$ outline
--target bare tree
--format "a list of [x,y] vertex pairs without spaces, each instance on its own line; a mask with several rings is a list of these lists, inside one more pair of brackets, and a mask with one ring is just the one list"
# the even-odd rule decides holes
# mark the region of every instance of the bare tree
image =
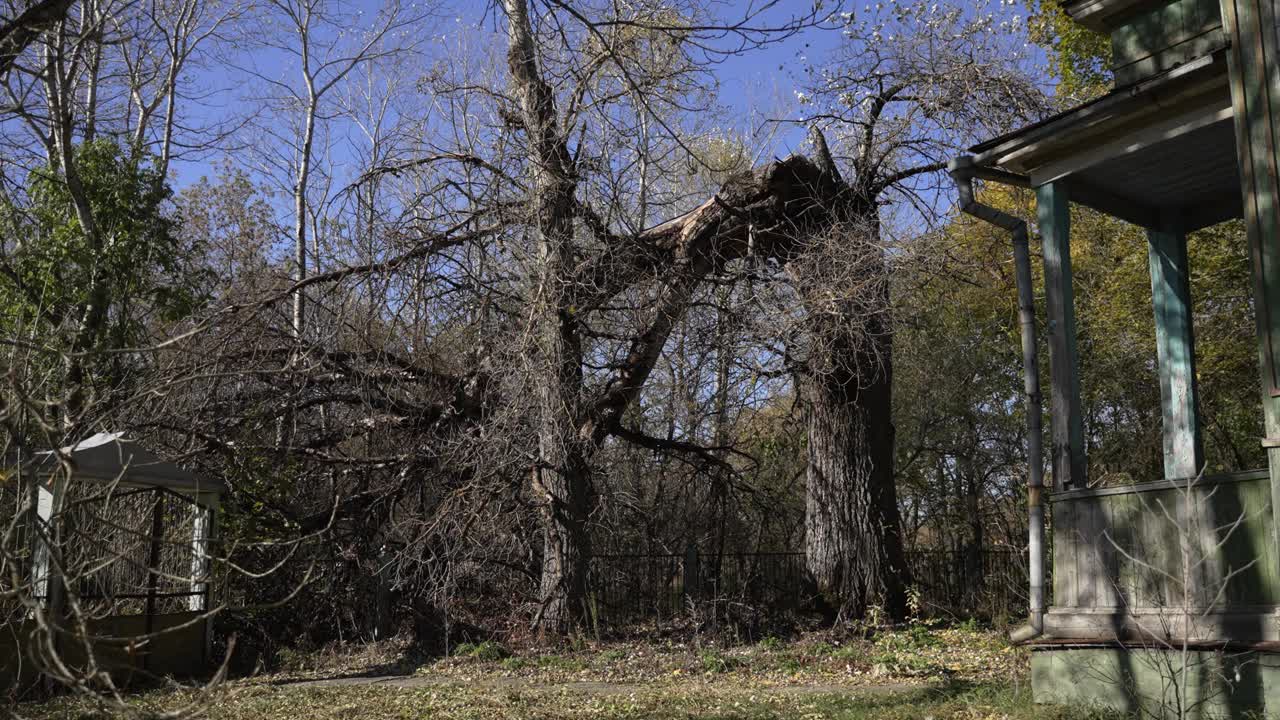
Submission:
[[[697,72],[696,62],[638,63],[635,49],[665,42],[674,58],[687,58],[692,48],[710,48],[715,37],[731,36],[753,45],[794,31],[820,19],[816,14],[789,17],[775,27],[755,24],[763,15],[755,11],[736,23],[700,23],[678,11],[640,6],[617,17],[592,7],[552,1],[543,23],[552,38],[567,38],[566,27],[589,52],[575,69],[577,88],[569,90],[563,118],[555,88],[546,81],[543,66],[551,55],[542,45],[525,0],[506,0],[508,62],[519,112],[513,117],[527,144],[530,201],[528,219],[536,241],[528,322],[534,351],[530,369],[537,400],[538,451],[533,472],[533,489],[543,517],[544,540],[540,606],[535,624],[558,634],[581,623],[585,613],[587,559],[590,553],[589,517],[594,501],[591,457],[608,436],[659,446],[663,443],[630,431],[622,426],[623,415],[637,398],[700,282],[732,260],[746,256],[748,224],[775,228],[795,222],[787,213],[760,201],[759,192],[773,199],[813,180],[813,166],[796,159],[763,167],[757,174],[734,178],[717,197],[680,218],[637,233],[616,235],[604,216],[578,195],[582,159],[570,150],[569,135],[575,124],[622,97],[634,102],[643,122],[662,125],[677,144],[682,140],[657,111],[656,90]],[[597,386],[588,383],[584,370],[594,333],[583,319],[632,286],[647,287],[651,302],[639,312],[639,330],[624,335]],[[591,234],[599,249],[590,255],[577,239],[579,226]],[[647,169],[640,163],[641,197],[646,196]],[[649,206],[641,202],[641,222]]]
[[40,32],[65,18],[74,0],[42,0],[31,4],[5,20],[0,25],[0,76],[4,76],[21,53],[38,38]]
[[[324,204],[327,198],[315,196],[316,142],[335,112],[334,96],[339,94],[353,71],[381,60],[408,54],[422,39],[415,34],[428,11],[398,3],[382,6],[371,21],[365,21],[358,13],[325,0],[285,0],[269,3],[263,20],[277,30],[259,37],[262,46],[290,60],[297,75],[297,81],[252,66],[246,70],[262,84],[272,112],[254,127],[277,140],[272,147],[257,146],[269,175],[277,177],[292,199],[293,227],[291,237],[296,281],[308,276],[308,227],[314,225],[314,209]],[[299,292],[292,298],[294,334],[301,337],[305,329],[306,294]]]

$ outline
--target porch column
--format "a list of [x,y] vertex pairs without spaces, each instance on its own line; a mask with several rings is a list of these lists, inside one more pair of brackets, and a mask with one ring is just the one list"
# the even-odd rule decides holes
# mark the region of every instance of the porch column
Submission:
[[1037,188],[1038,227],[1042,240],[1048,323],[1047,329],[1051,377],[1051,464],[1055,489],[1086,487],[1086,472],[1076,336],[1076,328],[1069,242],[1070,228],[1069,197],[1066,185],[1061,182],[1052,182]]
[[1273,3],[1254,0],[1221,0],[1223,24],[1231,44],[1227,57],[1246,227],[1252,258],[1254,302],[1261,370],[1261,392],[1266,436],[1262,441],[1268,453],[1274,526],[1280,532],[1280,369],[1277,362],[1280,351],[1280,197],[1277,149],[1280,145],[1276,114],[1280,112],[1280,55],[1277,51],[1276,10]]
[[1196,478],[1203,468],[1203,453],[1198,415],[1198,404],[1194,352],[1194,339],[1187,255],[1186,234],[1167,226],[1148,230],[1150,268],[1163,419],[1163,441],[1164,475],[1167,479]]

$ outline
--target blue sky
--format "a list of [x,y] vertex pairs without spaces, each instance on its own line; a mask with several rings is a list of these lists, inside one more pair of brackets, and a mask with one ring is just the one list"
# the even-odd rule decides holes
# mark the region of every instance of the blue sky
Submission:
[[[819,60],[839,43],[839,33],[829,29],[811,29],[758,50],[722,58],[712,69],[719,85],[719,103],[728,108],[738,130],[757,129],[764,124],[763,108],[776,107],[791,100],[804,83],[804,69],[810,60]],[[205,100],[206,106],[192,109],[192,119],[200,123],[209,123],[219,118],[232,116],[242,109],[247,86],[241,79],[216,67],[194,75],[192,85],[205,89],[222,88]],[[443,8],[440,28],[450,30],[454,28],[478,30],[500,46],[506,42],[488,2],[480,0],[456,0]],[[173,181],[177,189],[191,184],[201,177],[214,174],[221,158],[214,156],[190,160],[174,160]],[[298,68],[280,55],[258,51],[242,61],[292,82],[297,80]],[[771,153],[782,155],[800,146],[804,136],[802,128],[784,126],[772,130],[767,147],[758,148],[762,156]],[[374,15],[380,4],[375,0],[358,0],[347,7],[364,11],[367,17]],[[748,0],[734,0],[723,7],[726,15],[747,4]],[[791,11],[784,9],[773,16],[780,17]],[[341,164],[342,157],[330,158]]]
[[[756,157],[759,161],[803,149],[805,129],[797,124],[769,124],[766,119],[779,116],[794,120],[802,109],[795,103],[795,92],[806,87],[806,68],[821,64],[841,44],[841,32],[830,28],[808,29],[790,37],[749,52],[724,56],[711,68],[718,84],[718,104],[729,109],[728,123],[739,134],[755,133]],[[442,33],[447,42],[461,33],[474,33],[498,49],[505,46],[502,21],[488,0],[447,0],[431,30]],[[212,87],[222,86],[226,89],[211,98],[207,109],[197,110],[197,119],[206,121],[222,113],[238,114],[247,85],[233,76],[212,72],[196,78],[196,84]],[[351,181],[358,171],[353,146],[338,144],[329,149],[324,161],[333,168],[338,188]],[[258,51],[247,59],[261,71],[296,83],[299,69],[276,52]],[[218,156],[174,163],[174,187],[181,188],[205,176],[214,174]],[[363,12],[363,18],[372,18],[381,6],[376,0],[346,0],[346,9]],[[439,41],[426,47],[421,68],[409,67],[407,73],[427,73],[430,60],[441,57]],[[729,0],[719,5],[722,16],[730,17],[760,0]],[[768,19],[777,22],[794,12],[792,2],[809,4],[809,0],[784,0]],[[282,218],[292,214],[284,197],[279,197]],[[265,138],[249,136],[248,142],[266,143]],[[288,189],[277,180],[276,188],[283,191]],[[347,134],[341,129],[335,130],[338,135]]]

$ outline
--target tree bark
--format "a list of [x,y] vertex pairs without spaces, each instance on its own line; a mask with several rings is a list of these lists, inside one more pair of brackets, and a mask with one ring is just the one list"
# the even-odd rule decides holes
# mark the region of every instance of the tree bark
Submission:
[[594,491],[585,455],[576,449],[561,447],[559,430],[544,420],[540,445],[542,460],[546,465],[535,472],[534,483],[536,494],[540,495],[543,533],[543,554],[540,589],[541,603],[535,625],[544,637],[564,636],[584,627],[588,619],[588,576],[591,548],[588,520],[594,500]]
[[536,234],[538,264],[532,304],[535,344],[532,370],[538,407],[538,457],[531,484],[542,515],[544,543],[540,590],[541,604],[534,624],[542,635],[563,635],[582,625],[586,618],[587,575],[590,547],[588,520],[593,498],[589,464],[591,438],[581,433],[583,389],[582,352],[574,305],[574,232],[576,175],[557,115],[554,94],[540,74],[534,37],[525,0],[503,0],[508,20],[508,64],[521,108],[521,120],[527,137],[532,191],[531,206]]
[[592,442],[579,434],[583,377],[581,344],[570,304],[570,288],[565,275],[571,258],[572,216],[564,212],[562,189],[544,179],[536,183],[535,202],[538,217],[541,275],[535,293],[535,319],[537,342],[534,373],[538,405],[538,465],[534,472],[533,487],[542,514],[544,542],[541,581],[541,606],[536,624],[542,634],[563,635],[581,627],[587,616],[587,577],[590,548],[588,521],[593,497],[589,458]]
[[901,619],[907,611],[906,590],[908,574],[902,544],[893,469],[893,428],[890,422],[891,378],[890,360],[886,356],[868,373],[850,363],[838,363],[827,372],[808,375],[801,383],[807,411],[808,459],[806,506],[806,565],[819,591],[821,605],[835,616],[862,618],[873,605],[882,608],[890,619]]
[[853,256],[851,276],[828,278],[820,273],[799,283],[807,313],[806,332],[809,353],[797,382],[805,405],[808,445],[805,532],[806,567],[818,591],[818,603],[830,620],[865,617],[869,608],[878,607],[893,621],[906,615],[909,574],[904,555],[894,473],[894,429],[891,421],[892,347],[886,267],[879,243],[879,225],[874,202],[854,202],[847,206],[846,222],[853,231],[840,241]]
[[[963,470],[964,505],[966,528],[963,551],[964,602],[969,603],[980,597],[980,590],[985,583],[983,559],[983,549],[985,545],[985,533],[981,503],[983,479],[972,458],[963,457],[960,465]],[[976,447],[976,431],[971,441]]]
[[[302,58],[303,77],[307,88],[307,97],[303,120],[303,135],[299,150],[297,171],[293,190],[294,218],[293,238],[296,281],[301,282],[307,278],[307,200],[316,120],[318,112],[318,100],[309,66],[310,60],[308,52],[304,51]],[[291,321],[295,340],[301,341],[305,332],[306,297],[302,290],[298,290],[293,297]],[[303,25],[302,34],[306,36],[307,28]]]

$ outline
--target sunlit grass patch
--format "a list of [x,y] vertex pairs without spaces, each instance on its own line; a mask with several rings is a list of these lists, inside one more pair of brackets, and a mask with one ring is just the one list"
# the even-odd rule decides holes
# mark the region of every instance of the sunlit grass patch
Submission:
[[888,682],[924,682],[946,679],[978,681],[1019,677],[1028,671],[1027,651],[1009,646],[999,633],[970,624],[952,625],[918,622],[900,628],[813,633],[786,641],[773,637],[745,644],[718,642],[714,637],[583,644],[550,650],[541,648],[520,649],[485,643],[457,646],[450,657],[427,661],[418,670],[418,674],[457,677],[494,674],[551,682],[573,680],[612,682],[644,682],[673,676],[704,675],[708,680],[749,682],[756,684],[882,684]]
[[[1088,711],[1033,705],[1027,689],[1008,686],[960,683],[916,690],[843,692],[764,692],[758,689],[696,683],[668,683],[630,688],[514,687],[458,684],[426,688],[400,688],[377,685],[319,688],[294,688],[270,686],[234,687],[224,691],[208,712],[210,720],[265,720],[286,717],[303,717],[327,720],[358,718],[438,718],[442,720],[548,720],[555,718],[686,720],[768,720],[788,718],[847,720],[916,720],[920,718],[982,720],[986,718],[1016,720],[1101,720],[1110,716]],[[91,708],[64,700],[37,717],[82,718],[110,717],[94,714]],[[160,695],[138,698],[138,707],[162,708]]]
[[[849,630],[733,644],[706,637],[569,645],[558,649],[510,647],[494,642],[458,645],[448,657],[420,660],[415,673],[392,661],[412,654],[397,646],[376,655],[357,652],[359,663],[343,663],[339,657],[293,658],[296,670],[231,681],[217,696],[207,716],[216,720],[256,720],[278,717],[351,718],[597,718],[717,719],[810,718],[1034,718],[1038,720],[1090,718],[1085,714],[1033,708],[1026,690],[1027,651],[1009,646],[999,633],[974,626],[918,623],[895,629]],[[323,678],[322,666],[336,671],[330,677],[353,683],[383,666],[402,676],[374,684],[320,687],[295,684]],[[26,714],[42,718],[76,718],[93,709],[64,699]],[[171,707],[190,695],[168,691],[142,694],[130,700],[140,707]]]

